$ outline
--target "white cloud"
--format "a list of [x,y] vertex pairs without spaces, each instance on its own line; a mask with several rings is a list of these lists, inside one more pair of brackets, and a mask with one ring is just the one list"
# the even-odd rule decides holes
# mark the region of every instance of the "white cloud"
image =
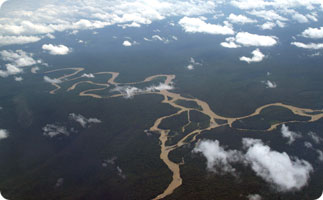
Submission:
[[15,75],[23,72],[23,70],[22,69],[15,66],[11,64],[6,64],[6,70],[0,70],[0,77],[4,77],[3,78],[7,77],[11,75]]
[[248,200],[262,200],[262,197],[258,194],[251,194],[253,195],[248,195]]
[[0,0],[0,10],[2,6],[2,5],[8,0]]
[[53,34],[49,33],[47,33],[46,36],[50,39],[55,39],[55,36]]
[[288,139],[288,143],[289,145],[293,143],[296,139],[296,138],[300,138],[301,136],[301,135],[289,130],[289,127],[284,124],[283,124],[281,128],[281,132],[283,137]]
[[296,14],[295,12],[292,16],[293,19],[300,23],[308,23],[309,22],[306,16],[305,16],[301,14],[296,12]]
[[200,63],[196,61],[195,60],[192,56],[189,61],[191,63],[189,64],[188,64],[186,68],[189,70],[193,70],[195,67],[196,66],[202,66],[202,63]]
[[95,78],[94,74],[90,73],[88,74],[84,73],[81,77],[90,78]]
[[[4,198],[0,192],[0,200],[7,200],[9,199]],[[0,8],[1,10],[1,5]]]
[[37,63],[33,58],[33,54],[25,52],[26,51],[20,50],[16,50],[15,52],[10,50],[9,51],[6,50],[0,51],[0,55],[3,60],[5,61],[12,62],[10,63],[18,67],[24,67],[33,65]]
[[133,98],[136,95],[159,91],[166,90],[172,90],[174,89],[174,85],[172,82],[169,84],[159,83],[159,85],[154,85],[147,87],[143,89],[140,89],[136,87],[130,86],[118,86],[110,90],[110,92],[116,92],[120,93],[123,97],[129,99],[129,98]]
[[119,176],[123,179],[126,179],[126,175],[124,174],[122,169],[118,166],[116,168]]
[[15,52],[10,50],[9,51],[6,50],[0,51],[0,56],[3,61],[6,61],[10,63],[5,64],[6,70],[0,70],[0,77],[4,77],[3,78],[7,77],[11,75],[14,75],[22,73],[23,71],[22,67],[32,66],[33,65],[37,63],[41,63],[41,61],[37,61],[32,58],[33,54],[29,53],[24,52],[26,51],[20,50],[16,50]]
[[73,120],[79,123],[83,128],[88,127],[89,124],[94,123],[102,123],[102,121],[96,118],[87,118],[80,114],[70,113],[69,115],[69,119],[72,120]]
[[263,24],[260,26],[263,30],[269,30],[273,29],[276,25],[275,23],[271,22],[267,22]]
[[268,47],[273,46],[277,44],[277,41],[275,36],[268,36],[253,34],[246,32],[240,32],[236,35],[235,40],[235,42],[240,44],[244,46],[261,46]]
[[235,43],[235,38],[233,37],[229,37],[225,39],[226,41],[227,42],[222,42],[221,45],[222,46],[226,48],[238,48],[242,46]]
[[292,42],[291,44],[297,47],[301,48],[314,50],[323,49],[323,43],[311,43],[307,44],[300,42]]
[[42,44],[42,49],[47,51],[50,53],[48,54],[55,55],[65,55],[71,52],[71,51],[67,46],[63,45],[59,45],[55,46],[57,45],[48,44],[44,44],[43,46]]
[[153,35],[152,38],[153,40],[157,40],[161,41],[166,44],[170,42],[169,41],[167,38],[164,38],[158,35]]
[[47,124],[46,126],[42,128],[43,132],[43,135],[46,136],[53,138],[54,137],[60,135],[69,136],[70,133],[67,131],[66,127],[53,124]]
[[317,18],[314,14],[310,15],[312,14],[307,14],[306,17],[311,20],[315,22],[319,21],[318,20]]
[[122,24],[117,26],[124,28],[122,29],[125,29],[129,27],[133,27],[138,28],[142,26],[140,24],[136,22],[133,22],[129,24]]
[[308,137],[309,135],[310,137],[316,144],[320,144],[323,140],[321,137],[319,137],[317,133],[311,131],[308,133]]
[[221,148],[220,144],[218,140],[213,141],[209,140],[203,140],[194,148],[193,152],[196,153],[202,153],[207,160],[207,168],[209,171],[222,173],[223,172],[235,173],[236,169],[232,167],[231,163],[238,162],[241,160],[241,153],[235,150],[225,150],[222,146]]
[[279,191],[285,191],[298,190],[307,185],[310,173],[313,171],[312,165],[306,161],[295,157],[291,157],[285,152],[281,153],[273,150],[268,146],[264,144],[261,140],[248,138],[244,138],[242,141],[245,153],[235,150],[227,150],[221,146],[217,140],[216,141],[204,140],[198,143],[193,152],[203,154],[207,161],[207,170],[218,173],[220,172],[233,173],[237,171],[231,164],[238,163],[246,165],[250,165],[253,171],[267,182],[271,184]]
[[193,70],[194,68],[195,67],[191,64],[187,65],[187,67],[188,70]]
[[137,1],[123,0],[119,1],[115,0],[109,1],[91,1],[86,2],[74,1],[62,1],[58,2],[48,1],[30,5],[26,3],[20,6],[16,6],[13,2],[7,10],[2,9],[4,18],[0,23],[0,34],[4,37],[11,37],[19,34],[19,37],[35,37],[38,39],[30,40],[24,39],[24,41],[18,41],[17,38],[11,38],[17,40],[9,42],[0,38],[0,45],[4,45],[34,42],[38,40],[44,35],[58,31],[75,31],[79,30],[103,28],[103,27],[118,24],[125,27],[138,27],[144,24],[151,24],[153,21],[160,20],[173,16],[195,16],[214,13],[214,9],[218,3],[207,1],[193,0],[195,1],[176,1],[168,0],[164,1],[158,0],[143,0]]
[[62,81],[58,79],[54,78],[53,79],[47,76],[45,76],[43,77],[45,82],[47,82],[51,84],[57,84],[62,83]]
[[145,90],[147,92],[161,91],[164,90],[173,90],[174,88],[174,86],[172,82],[169,84],[160,83],[159,85],[155,85],[147,87]]
[[126,40],[125,40],[122,45],[126,47],[128,47],[132,46],[132,43],[130,41]]
[[245,16],[240,14],[241,15],[236,15],[231,13],[227,19],[232,23],[244,24],[251,23],[256,23],[257,21],[258,20],[254,20],[249,18]]
[[244,61],[248,63],[257,62],[261,62],[265,57],[265,55],[258,49],[257,49],[253,51],[252,54],[253,56],[251,58],[243,56],[244,57],[240,57],[240,60],[243,61]]
[[272,21],[276,20],[283,21],[287,21],[288,19],[284,17],[283,17],[278,14],[273,10],[253,10],[248,12],[249,14],[254,15],[258,17],[262,18],[266,20]]
[[35,72],[36,74],[39,69],[40,71],[40,68],[38,67],[32,67],[31,70],[31,72],[35,74]]
[[302,36],[307,38],[318,39],[322,39],[323,37],[323,27],[317,28],[310,28],[312,27],[308,28],[302,32]]
[[305,141],[304,144],[305,147],[311,149],[313,148],[313,145],[309,142]]
[[230,35],[234,34],[233,28],[227,25],[221,26],[223,25],[219,25],[207,23],[201,19],[199,18],[183,17],[179,22],[179,23],[183,28],[186,32],[197,33],[205,33],[218,35]]
[[296,157],[291,157],[285,152],[281,153],[276,151],[271,150],[269,146],[263,144],[261,140],[257,140],[248,138],[243,139],[243,144],[247,151],[245,155],[247,160],[251,165],[252,169],[256,172],[257,175],[261,177],[268,182],[273,184],[277,189],[281,191],[298,190],[307,184],[309,178],[309,174],[314,170],[311,164],[304,160],[301,160]]
[[143,93],[143,90],[140,89],[136,87],[126,86],[118,86],[109,91],[113,92],[117,92],[120,93],[123,97],[129,99],[129,98],[133,98],[134,96],[138,94]]
[[276,88],[277,86],[277,84],[276,83],[269,80],[265,81],[264,80],[264,84],[266,85],[266,88]]
[[15,81],[19,82],[23,80],[23,78],[21,77],[14,77]]
[[64,178],[58,178],[56,182],[55,187],[59,187],[63,185],[64,181]]
[[0,140],[4,139],[8,137],[9,133],[8,131],[4,129],[0,129]]
[[0,46],[3,46],[17,44],[23,44],[35,42],[39,41],[42,38],[35,36],[4,36],[0,35]]
[[281,28],[283,28],[287,25],[285,23],[278,20],[277,19],[276,24]]
[[263,9],[270,6],[275,8],[285,10],[283,9],[294,8],[303,7],[309,10],[313,10],[316,6],[321,6],[319,7],[323,8],[323,2],[322,2],[318,0],[306,0],[308,1],[300,0],[285,1],[279,0],[274,0],[270,1],[262,0],[232,0],[231,3],[232,5],[241,9],[249,10],[250,9]]
[[323,162],[323,152],[320,150],[316,150],[316,151],[318,154],[318,160],[322,162]]

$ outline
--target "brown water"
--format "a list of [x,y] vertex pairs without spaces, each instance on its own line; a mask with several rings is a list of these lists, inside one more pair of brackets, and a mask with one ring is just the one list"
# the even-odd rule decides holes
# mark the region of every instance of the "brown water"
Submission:
[[[159,90],[161,91],[148,92],[144,94],[155,94],[162,95],[164,98],[161,103],[165,103],[179,110],[175,113],[167,116],[163,116],[155,120],[154,125],[149,130],[159,134],[160,146],[161,151],[160,158],[167,166],[172,173],[172,181],[162,193],[157,195],[154,199],[161,199],[173,193],[175,189],[181,186],[182,182],[180,174],[180,165],[184,164],[184,160],[180,163],[175,163],[169,159],[169,153],[181,147],[186,144],[194,142],[199,134],[207,130],[210,130],[218,127],[227,125],[232,128],[234,128],[232,125],[235,121],[255,116],[260,114],[262,110],[269,107],[276,106],[282,107],[290,110],[296,115],[310,117],[310,119],[306,122],[313,122],[323,118],[323,110],[314,110],[305,108],[301,108],[281,103],[273,103],[264,105],[258,108],[252,113],[248,115],[234,118],[221,116],[213,112],[208,103],[200,99],[184,97],[179,94],[166,90]],[[187,134],[174,145],[167,146],[166,143],[169,138],[169,130],[160,129],[159,126],[163,120],[179,115],[187,111],[187,117],[188,123],[182,127],[182,132],[184,133],[186,127],[191,123],[190,116],[190,111],[194,110],[200,112],[210,117],[209,126],[203,129],[196,129]],[[122,97],[122,94],[117,94],[106,97],[89,92],[99,91],[108,89],[111,85],[116,86],[121,83],[116,82],[117,77],[119,76],[119,72],[98,72],[97,74],[107,74],[109,78],[106,83],[96,83],[92,81],[81,81],[74,84],[67,89],[67,92],[73,90],[81,84],[86,84],[98,86],[103,86],[105,87],[85,90],[79,93],[80,96],[87,96],[95,98],[113,98]],[[56,78],[64,82],[66,82],[83,78],[81,76],[69,79],[68,78],[76,75],[85,69],[81,68],[66,68],[45,72],[50,73],[65,70],[71,70],[75,72]],[[177,77],[174,75],[168,75],[160,74],[145,78],[143,81],[138,82],[122,83],[130,85],[135,84],[148,82],[161,77],[166,77],[164,84],[170,84]],[[177,100],[188,101],[194,101],[202,109],[190,108],[176,104]],[[270,131],[275,129],[280,125],[284,123],[289,123],[300,122],[300,121],[292,121],[278,122],[270,126],[271,127],[263,131]],[[51,84],[57,88],[49,92],[52,94],[54,94],[61,88],[59,84]],[[216,123],[216,120],[224,120],[228,122],[220,125]],[[248,129],[242,129],[246,130],[253,131]]]

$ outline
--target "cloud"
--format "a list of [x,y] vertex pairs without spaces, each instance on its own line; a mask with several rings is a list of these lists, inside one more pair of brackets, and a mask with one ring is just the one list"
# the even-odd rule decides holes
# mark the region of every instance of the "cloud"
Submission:
[[257,175],[261,177],[266,181],[273,184],[280,191],[298,190],[307,184],[309,178],[309,174],[314,170],[311,164],[304,160],[301,160],[296,157],[291,157],[285,152],[281,153],[276,151],[271,150],[269,146],[263,144],[261,140],[252,139],[248,138],[243,138],[243,145],[247,150],[245,155],[246,159],[250,164],[252,168],[256,173]]
[[301,48],[314,50],[323,49],[323,43],[313,43],[305,44],[301,42],[292,42],[291,44],[297,47]]
[[[0,200],[9,200],[5,198],[4,198],[0,192]],[[0,6],[0,8],[1,8],[1,7]]]
[[22,67],[31,66],[37,63],[36,60],[33,59],[33,54],[25,52],[26,51],[20,50],[16,50],[15,52],[10,50],[2,50],[4,51],[0,51],[0,55],[3,60],[6,61],[7,61],[14,65],[18,67]]
[[317,133],[311,131],[308,133],[308,137],[309,135],[310,137],[316,144],[320,144],[323,140],[322,138],[317,135]]
[[285,23],[278,20],[277,19],[276,23],[280,28],[284,28],[286,24]]
[[88,74],[84,73],[81,77],[90,78],[95,78],[94,74],[90,73]]
[[244,57],[240,57],[240,60],[243,61],[244,61],[248,63],[257,62],[261,62],[265,57],[265,55],[258,49],[257,49],[253,51],[252,54],[253,56],[251,58],[243,56]]
[[143,93],[143,90],[140,89],[136,87],[126,86],[118,86],[110,90],[112,92],[116,92],[120,93],[123,97],[129,99],[127,98],[131,98],[136,95],[139,94]]
[[169,84],[159,83],[159,85],[155,85],[147,87],[145,90],[147,92],[152,92],[166,90],[173,90],[174,88],[174,86],[172,82]]
[[227,42],[222,42],[221,45],[222,46],[226,48],[238,48],[242,46],[235,43],[235,39],[234,37],[230,37],[225,39],[226,41]]
[[31,70],[32,73],[36,74],[39,69],[40,71],[40,68],[38,67],[32,67]]
[[252,0],[232,0],[231,3],[232,5],[241,9],[247,10],[254,9],[264,9],[269,6],[273,7],[277,9],[285,10],[289,8],[294,8],[303,7],[309,10],[314,10],[315,6],[319,6],[323,9],[323,2],[316,0],[306,0],[308,1],[300,0],[287,1],[277,0],[270,1],[260,0],[256,0],[258,1]]
[[188,65],[187,66],[188,71],[189,70],[193,70],[195,66],[202,66],[202,64],[196,61],[195,60],[193,57],[191,57],[189,62],[191,63]]
[[311,20],[315,22],[319,21],[318,20],[316,16],[316,14],[312,14],[311,16],[311,14],[307,14],[306,17]]
[[231,13],[227,19],[232,23],[243,24],[252,23],[256,23],[257,21],[258,20],[254,20],[247,17],[243,15],[236,15]]
[[318,160],[322,162],[323,162],[323,152],[320,150],[316,150],[316,151],[318,154]]
[[194,153],[202,153],[207,161],[207,170],[217,173],[234,173],[237,171],[231,164],[238,163],[243,164],[251,167],[256,174],[270,184],[279,191],[285,191],[298,190],[307,185],[310,173],[313,171],[312,165],[306,161],[295,157],[291,157],[285,152],[281,153],[273,150],[268,146],[264,144],[261,140],[248,138],[244,138],[242,141],[245,153],[235,150],[227,150],[223,147],[220,146],[219,141],[204,140],[198,143],[196,147],[193,150]]
[[6,66],[6,70],[0,70],[0,77],[4,77],[3,78],[7,77],[11,75],[14,75],[22,73],[23,71],[22,69],[15,66],[16,65],[9,64],[4,65]]
[[236,170],[236,169],[232,167],[231,163],[239,162],[242,158],[241,157],[241,153],[235,150],[225,150],[222,146],[221,148],[220,144],[218,140],[213,141],[209,140],[203,140],[193,149],[193,153],[202,153],[207,160],[207,168],[209,171],[223,173],[221,172],[226,172],[234,174]]
[[41,38],[37,36],[6,36],[0,35],[0,46],[4,46],[16,44],[23,44],[35,42],[39,41]]
[[309,21],[306,16],[303,15],[299,13],[295,12],[292,16],[293,19],[300,23],[308,23]]
[[128,99],[132,98],[136,95],[159,91],[166,90],[172,90],[174,89],[174,85],[172,82],[168,84],[160,83],[158,84],[160,85],[154,85],[141,89],[136,87],[130,86],[118,86],[110,90],[110,92],[116,92],[120,93],[123,97]]
[[158,35],[154,35],[153,34],[152,39],[161,41],[166,44],[167,43],[169,43],[169,40]]
[[64,181],[64,178],[58,178],[56,182],[55,187],[59,187],[63,185]]
[[95,123],[102,123],[102,121],[96,118],[87,118],[80,114],[70,113],[69,115],[69,119],[72,120],[76,121],[77,122],[84,128],[88,127],[90,125],[88,124]]
[[8,0],[0,0],[0,10],[2,6],[2,5]]
[[281,132],[283,137],[288,139],[288,143],[289,145],[293,143],[296,139],[296,138],[300,138],[301,136],[301,135],[289,130],[289,127],[284,124],[283,124],[281,128]]
[[305,143],[304,141],[304,146],[307,148],[312,149],[313,147],[313,145],[311,143],[306,141]]
[[272,88],[272,89],[277,87],[277,84],[274,82],[268,80],[263,82],[266,86],[266,88]]
[[67,131],[66,127],[53,124],[47,124],[46,126],[42,128],[43,132],[43,135],[52,138],[59,135],[69,136],[70,133]]
[[5,63],[6,70],[0,70],[0,77],[4,77],[3,78],[7,77],[11,75],[14,75],[22,73],[23,71],[22,67],[32,66],[33,65],[37,63],[41,63],[41,61],[39,60],[37,61],[32,58],[33,54],[25,52],[26,51],[20,50],[13,51],[9,50],[2,50],[4,51],[0,51],[0,56],[3,61],[10,62],[6,64]]
[[43,46],[42,44],[42,49],[47,51],[50,53],[48,54],[55,55],[65,55],[71,52],[71,51],[67,46],[63,45],[57,45],[57,46],[50,44],[44,44]]
[[247,9],[264,8],[268,5],[268,2],[263,1],[261,0],[256,3],[255,2],[254,0],[232,0],[231,3],[232,5],[241,9],[247,10]]
[[268,36],[253,34],[246,32],[239,32],[236,36],[234,41],[244,46],[261,46],[268,47],[273,46],[277,44],[277,41],[275,36]]
[[21,77],[14,77],[15,81],[19,82],[23,80],[23,78]]
[[4,139],[8,137],[9,133],[8,131],[4,129],[0,129],[0,140]]
[[62,83],[62,81],[58,79],[54,78],[53,79],[47,76],[45,76],[43,77],[45,82],[47,82],[51,84],[58,84]]
[[188,70],[193,70],[194,68],[195,67],[191,64],[190,63],[187,67]]
[[130,41],[126,40],[125,40],[122,45],[126,47],[128,47],[132,46],[132,43]]
[[276,20],[283,21],[287,21],[288,19],[284,17],[283,17],[278,14],[273,10],[255,10],[247,12],[252,15],[254,15],[258,17],[262,18],[266,20],[272,21]]
[[179,23],[185,31],[185,32],[198,33],[204,33],[218,35],[230,35],[234,34],[233,28],[227,25],[221,26],[223,25],[219,25],[207,23],[201,19],[199,18],[183,17],[179,22]]
[[317,28],[310,28],[312,27],[308,28],[302,32],[302,36],[307,38],[316,39],[322,39],[323,37],[323,27]]
[[118,173],[118,177],[119,175],[122,179],[126,179],[126,175],[124,174],[122,169],[118,166],[116,168]]
[[248,197],[248,200],[262,200],[262,197],[258,194],[250,194],[252,195],[248,195],[247,199]]
[[[146,0],[138,1],[123,0],[121,1],[96,1],[90,0],[85,2],[73,1],[64,1],[56,2],[48,1],[31,5],[24,3],[20,6],[12,4],[10,8],[2,11],[5,18],[0,23],[0,34],[4,37],[13,37],[11,36],[23,37],[20,41],[16,38],[12,38],[11,43],[6,40],[0,40],[0,45],[4,45],[34,42],[50,33],[66,31],[74,31],[92,29],[96,29],[117,24],[126,27],[138,27],[144,24],[150,24],[154,21],[158,20],[162,20],[167,17],[178,16],[195,16],[214,13],[214,10],[218,2],[193,0],[195,1],[174,1],[168,0],[164,1],[158,0],[150,1]],[[27,37],[34,37],[33,40],[28,40]]]
[[263,30],[269,30],[273,29],[276,25],[275,23],[271,22],[268,22],[264,23],[264,24],[260,26]]

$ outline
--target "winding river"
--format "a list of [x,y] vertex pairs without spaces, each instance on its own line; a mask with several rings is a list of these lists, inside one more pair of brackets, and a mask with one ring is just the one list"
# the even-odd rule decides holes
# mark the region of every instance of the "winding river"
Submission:
[[[323,110],[314,110],[305,108],[301,108],[281,103],[273,103],[264,105],[258,108],[252,113],[248,115],[234,118],[221,116],[212,111],[208,103],[200,99],[184,97],[179,94],[171,92],[170,90],[163,89],[161,90],[144,92],[144,94],[153,94],[162,95],[163,99],[161,103],[165,103],[179,110],[176,113],[158,118],[149,129],[152,132],[159,133],[160,147],[161,152],[160,154],[160,158],[167,166],[172,173],[172,180],[162,193],[157,195],[154,199],[162,199],[167,196],[172,194],[176,188],[180,187],[182,183],[182,179],[180,173],[180,165],[183,163],[175,163],[169,159],[169,153],[181,147],[186,144],[196,141],[198,135],[205,131],[213,129],[222,126],[228,126],[232,128],[235,121],[244,119],[259,115],[265,108],[276,106],[285,108],[297,115],[311,118],[306,122],[313,122],[323,118]],[[163,120],[174,117],[187,111],[187,121],[189,122],[182,127],[182,132],[184,133],[186,127],[191,123],[190,118],[190,111],[194,110],[197,111],[209,117],[209,126],[202,129],[198,128],[188,133],[179,140],[176,144],[170,145],[165,145],[169,138],[169,129],[166,130],[159,127]],[[166,85],[170,85],[176,77],[175,75],[166,75],[162,74],[150,76],[139,82],[119,83],[116,80],[119,75],[119,72],[98,72],[93,75],[107,75],[108,77],[106,83],[98,83],[87,80],[83,80],[73,84],[67,90],[67,92],[75,89],[82,84],[86,84],[101,87],[99,88],[88,89],[79,93],[80,96],[86,96],[96,98],[115,98],[124,96],[124,94],[116,94],[109,96],[103,96],[93,93],[96,91],[102,91],[110,88],[111,86],[116,87],[120,84],[125,85],[136,85],[134,84],[149,82],[161,77],[165,77],[164,84]],[[83,68],[65,68],[46,72],[46,74],[62,71],[73,71],[70,73],[57,78],[56,78],[61,83],[50,83],[56,88],[50,91],[51,94],[55,94],[61,88],[60,84],[86,78],[82,76],[76,76],[85,69]],[[199,106],[199,109],[186,107],[178,104],[178,100],[194,102]],[[270,131],[275,129],[281,124],[286,123],[305,122],[303,121],[294,121],[279,122],[271,125],[271,127],[264,131]],[[218,124],[215,120],[225,120],[224,124]]]

